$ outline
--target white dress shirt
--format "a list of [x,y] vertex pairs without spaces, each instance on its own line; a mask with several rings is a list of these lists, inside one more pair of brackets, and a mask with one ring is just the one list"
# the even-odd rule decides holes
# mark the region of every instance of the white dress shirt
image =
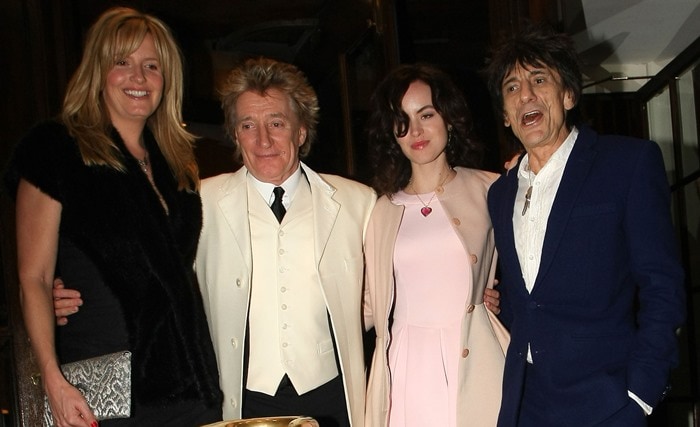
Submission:
[[[574,127],[570,134],[545,164],[537,174],[531,171],[529,164],[529,157],[527,153],[521,162],[518,172],[518,188],[513,215],[513,221],[515,244],[524,279],[528,292],[532,292],[539,269],[543,244],[546,232],[548,219],[563,175],[564,170],[578,134],[578,130]],[[526,201],[524,196],[531,185],[532,191],[529,206],[523,216],[523,211]],[[532,361],[529,355],[527,360]]]
[[[302,177],[302,169],[298,164],[296,171],[280,185],[285,191],[282,200],[283,205],[287,211],[289,210],[292,201]],[[273,190],[277,185],[260,181],[251,174],[249,173],[249,177],[253,185],[258,191],[270,207],[274,200]]]

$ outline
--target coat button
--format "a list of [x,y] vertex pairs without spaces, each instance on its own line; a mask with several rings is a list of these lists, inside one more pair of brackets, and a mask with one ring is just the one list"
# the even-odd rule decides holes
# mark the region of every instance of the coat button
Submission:
[[453,218],[452,221],[455,226],[457,226],[461,225],[461,221],[457,218]]
[[470,259],[472,264],[476,264],[478,260],[478,257],[474,254],[470,254]]
[[242,282],[240,278],[237,278],[236,281],[236,285],[239,289],[242,286]]
[[473,304],[469,304],[467,307],[467,313],[472,313],[474,311],[475,307]]
[[237,349],[238,347],[238,342],[236,338],[232,338],[231,340],[231,344],[234,349]]
[[463,348],[462,354],[462,358],[466,358],[469,354],[469,349],[465,348],[464,350]]
[[237,400],[235,398],[231,398],[230,401],[230,403],[233,408],[237,408],[238,406]]

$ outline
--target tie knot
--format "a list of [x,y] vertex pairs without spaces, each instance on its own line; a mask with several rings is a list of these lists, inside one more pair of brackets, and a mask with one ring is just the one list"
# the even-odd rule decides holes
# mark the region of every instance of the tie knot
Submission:
[[275,199],[281,199],[284,194],[285,191],[284,188],[280,187],[275,187],[273,190],[273,194],[275,195]]

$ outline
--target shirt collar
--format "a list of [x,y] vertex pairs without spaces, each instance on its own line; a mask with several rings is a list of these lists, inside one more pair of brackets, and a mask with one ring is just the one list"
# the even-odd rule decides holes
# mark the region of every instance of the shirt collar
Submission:
[[[280,185],[285,191],[283,198],[283,203],[287,206],[289,205],[298,187],[302,177],[302,170],[300,164],[299,164],[294,172]],[[261,181],[256,178],[248,171],[247,176],[250,181],[266,202],[270,205],[274,199],[273,190],[277,185]]]
[[[558,166],[565,165],[573,149],[573,147],[579,133],[578,129],[574,126],[569,134],[563,143],[552,155],[540,172],[546,168],[551,164],[556,166],[550,166],[550,168]],[[522,161],[521,161],[518,173],[521,178],[529,179],[529,155],[526,153]]]

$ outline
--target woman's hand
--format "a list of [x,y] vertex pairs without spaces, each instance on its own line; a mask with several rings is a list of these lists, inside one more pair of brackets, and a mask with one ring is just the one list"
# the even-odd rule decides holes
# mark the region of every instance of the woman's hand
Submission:
[[517,166],[519,159],[522,154],[522,151],[518,151],[510,160],[507,160],[504,164],[503,169],[504,167],[504,171],[508,172],[512,169]]
[[81,392],[69,383],[59,374],[55,374],[53,378],[45,380],[45,389],[51,408],[54,422],[57,427],[97,427],[98,423],[94,415]]

